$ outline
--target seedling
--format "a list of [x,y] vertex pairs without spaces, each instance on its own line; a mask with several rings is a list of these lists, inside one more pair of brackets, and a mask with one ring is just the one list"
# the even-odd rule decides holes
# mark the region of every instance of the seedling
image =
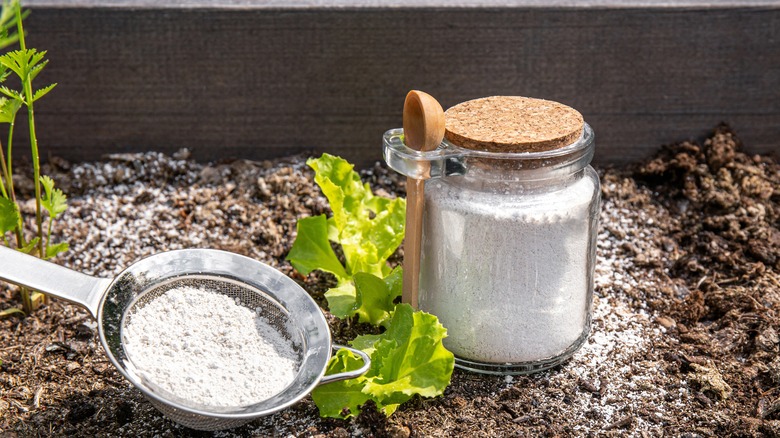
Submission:
[[[4,0],[0,12],[0,48],[5,48],[17,42],[21,48],[0,55],[0,84],[13,74],[20,80],[21,90],[16,90],[4,85],[0,86],[0,93],[5,96],[0,98],[0,123],[8,123],[8,138],[5,152],[0,143],[0,233],[4,245],[47,260],[68,249],[67,242],[53,243],[51,239],[53,220],[66,210],[67,200],[62,191],[54,187],[54,180],[40,174],[40,162],[33,104],[52,90],[57,84],[51,84],[35,90],[32,82],[49,62],[45,58],[46,52],[32,48],[27,49],[23,21],[27,13],[22,11],[19,0]],[[13,143],[16,115],[23,106],[27,109],[35,202],[35,231],[32,238],[28,239],[25,234],[24,223],[13,182]],[[45,298],[42,294],[22,288],[21,293],[23,312],[29,314]],[[8,309],[0,312],[0,317],[18,313],[20,309]],[[44,209],[48,215],[48,223],[44,225]],[[9,233],[13,235],[12,239],[7,238]]]

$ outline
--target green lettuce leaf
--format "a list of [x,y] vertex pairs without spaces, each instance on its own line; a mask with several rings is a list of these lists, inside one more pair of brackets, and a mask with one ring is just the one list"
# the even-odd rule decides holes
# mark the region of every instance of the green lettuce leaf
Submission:
[[328,239],[328,227],[325,215],[302,218],[297,223],[297,236],[287,257],[295,269],[304,275],[307,275],[314,270],[320,270],[334,274],[340,282],[347,279],[348,275],[333,250]]
[[328,200],[333,213],[333,217],[338,230],[345,230],[350,222],[360,222],[368,217],[361,207],[365,198],[373,196],[369,187],[363,184],[358,174],[353,170],[354,166],[343,159],[324,153],[319,159],[310,159],[306,162],[315,172],[315,180]]
[[[378,408],[388,416],[394,412],[398,406],[415,396],[432,397],[440,395],[449,384],[454,366],[454,356],[441,343],[447,332],[435,316],[419,311],[415,311],[407,304],[400,304],[395,307],[391,322],[386,332],[380,335],[367,335],[356,338],[352,345],[370,354],[372,363],[368,372],[362,377],[348,381],[319,386],[311,393],[323,417],[346,418],[359,414],[359,406],[372,399]],[[359,368],[360,360],[355,357],[351,363],[338,354],[330,361],[327,374]]]
[[371,220],[371,225],[366,231],[369,240],[374,243],[377,249],[378,258],[385,262],[397,249],[403,241],[405,228],[406,207],[406,203],[405,199],[401,198],[390,199],[381,197],[374,197],[366,204],[370,210],[375,212],[375,218]]
[[401,198],[391,199],[374,196],[368,184],[362,183],[359,174],[354,171],[354,166],[343,159],[324,153],[320,158],[307,160],[307,164],[315,171],[315,181],[329,201],[333,216],[329,222],[328,238],[341,245],[346,261],[346,271],[351,275],[360,272],[366,272],[381,278],[385,277],[389,272],[386,261],[396,250],[403,240],[405,223],[405,200]]
[[[368,184],[362,183],[359,174],[354,171],[354,166],[343,159],[324,153],[320,158],[307,160],[307,164],[315,171],[315,181],[329,201],[333,215],[328,220],[323,216],[300,219],[297,226],[298,234],[287,257],[295,269],[306,276],[313,270],[329,272],[337,276],[338,286],[326,292],[330,311],[339,318],[351,318],[358,313],[360,321],[380,324],[389,319],[389,314],[393,308],[392,302],[398,295],[400,276],[393,274],[386,260],[399,248],[404,236],[406,202],[401,198],[391,199],[373,195]],[[343,266],[331,247],[331,242],[339,245],[347,262]],[[372,309],[375,303],[382,303],[378,309]]]
[[394,300],[402,294],[403,269],[397,266],[386,278],[380,278],[368,273],[359,272],[354,275],[351,282],[347,282],[329,290],[325,294],[331,313],[340,318],[350,318],[357,314],[359,321],[376,325],[386,325],[389,321],[395,305]]
[[401,404],[416,394],[426,397],[433,397],[441,394],[449,384],[454,364],[454,356],[441,343],[447,332],[435,316],[421,311],[415,311],[407,304],[398,304],[396,308],[389,328],[376,343],[370,373],[373,377],[369,379],[364,391],[381,400],[385,404]]
[[364,352],[370,357],[372,356],[375,350],[374,345],[375,347],[376,342],[380,340],[381,335],[359,335],[351,342],[351,346]]
[[386,325],[390,320],[391,314],[395,307],[394,300],[402,294],[403,269],[399,267],[392,271],[386,278],[380,278],[368,273],[357,273],[353,276],[356,292],[354,311],[359,317],[359,322],[367,322],[376,325]]
[[[370,395],[364,394],[362,391],[366,378],[362,376],[357,378],[335,382],[318,386],[311,393],[312,398],[319,409],[321,416],[335,418],[350,418],[359,414],[361,406],[371,399]],[[341,349],[331,359],[326,370],[326,375],[334,374],[359,369],[362,365],[362,360],[345,349]]]
[[347,282],[337,287],[330,289],[324,294],[328,302],[328,306],[331,313],[339,318],[346,319],[350,318],[355,314],[356,300],[356,290],[355,285],[351,282]]

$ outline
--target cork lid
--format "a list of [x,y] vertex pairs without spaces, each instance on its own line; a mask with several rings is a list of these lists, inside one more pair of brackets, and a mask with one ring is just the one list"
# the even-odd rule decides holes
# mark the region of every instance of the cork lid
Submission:
[[494,152],[538,152],[556,149],[569,145],[578,139],[582,134],[584,123],[582,115],[571,107],[553,101],[515,96],[494,96],[467,101],[451,107],[445,112],[446,124],[445,138],[450,142],[464,148]]

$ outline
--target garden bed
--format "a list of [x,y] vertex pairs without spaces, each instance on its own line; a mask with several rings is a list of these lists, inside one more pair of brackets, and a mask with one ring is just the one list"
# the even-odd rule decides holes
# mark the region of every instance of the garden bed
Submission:
[[[482,376],[456,370],[444,397],[412,400],[388,419],[369,408],[354,421],[322,419],[309,397],[289,409],[217,436],[423,436],[602,435],[780,436],[780,166],[773,157],[745,155],[731,130],[720,126],[704,144],[682,143],[663,148],[654,159],[636,166],[600,170],[603,194],[592,332],[586,344],[570,361],[547,372],[521,377]],[[301,155],[271,162],[237,161],[204,165],[191,161],[186,150],[169,157],[158,153],[113,155],[100,162],[73,164],[52,158],[46,170],[70,198],[70,205],[55,233],[72,246],[56,262],[88,274],[111,277],[140,257],[175,248],[210,247],[241,253],[275,267],[300,282],[324,308],[323,294],[332,281],[326,276],[295,274],[284,258],[294,239],[296,219],[327,212],[327,205]],[[97,337],[95,324],[83,309],[54,299],[30,317],[0,319],[0,434],[24,436],[210,436],[178,426],[164,418],[108,363]],[[364,171],[363,176],[379,193],[404,195],[404,180],[380,165]],[[327,315],[335,340],[344,343],[362,329]],[[0,285],[0,309],[21,305],[14,290]],[[20,175],[17,188],[29,191],[32,185]]]

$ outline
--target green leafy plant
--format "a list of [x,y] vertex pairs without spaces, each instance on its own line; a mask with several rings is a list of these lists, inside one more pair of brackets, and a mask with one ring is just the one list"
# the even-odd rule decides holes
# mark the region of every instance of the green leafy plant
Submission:
[[[33,81],[41,72],[48,62],[45,58],[46,52],[26,47],[23,20],[28,13],[22,11],[19,0],[3,0],[0,12],[0,48],[8,47],[18,41],[20,48],[0,55],[0,83],[5,82],[13,73],[21,83],[21,90],[16,90],[4,85],[0,85],[0,92],[5,97],[0,97],[0,123],[8,124],[8,138],[5,151],[0,143],[0,232],[4,245],[12,247],[7,235],[11,232],[15,238],[15,248],[20,251],[36,255],[47,260],[68,249],[67,242],[53,243],[51,239],[53,221],[66,209],[67,199],[61,190],[55,188],[52,178],[40,175],[40,162],[34,110],[34,103],[51,91],[57,84],[51,84],[38,89],[33,88]],[[35,203],[35,219],[36,231],[29,241],[25,235],[24,223],[13,183],[13,143],[16,115],[23,106],[27,110]],[[29,314],[44,297],[41,293],[21,289],[23,312]],[[0,316],[19,313],[19,309],[6,309]],[[44,225],[44,210],[48,215],[48,223]]]
[[[333,383],[316,388],[312,393],[312,397],[317,405],[322,416],[338,418],[348,418],[359,414],[361,406],[371,399],[382,412],[389,416],[403,403],[415,396],[434,397],[440,395],[449,384],[454,364],[453,355],[441,343],[447,332],[435,316],[421,311],[415,311],[407,304],[398,304],[386,332],[380,335],[366,335],[358,337],[350,344],[370,354],[372,362],[369,371],[363,376],[354,379]],[[328,374],[352,370],[360,367],[360,360],[347,350],[340,350],[330,362],[327,370]]]
[[[315,180],[329,201],[333,214],[330,219],[323,215],[299,219],[297,226],[297,237],[287,257],[295,269],[305,275],[315,270],[329,272],[336,277],[337,285],[325,293],[331,313],[340,318],[353,319],[383,327],[383,334],[359,336],[351,342],[352,346],[366,352],[373,360],[369,371],[361,377],[318,387],[311,394],[323,417],[348,418],[359,414],[361,406],[372,400],[380,410],[389,416],[404,402],[417,395],[428,397],[439,396],[449,384],[454,364],[454,357],[441,343],[447,332],[435,316],[413,309],[408,304],[396,304],[402,292],[402,267],[391,268],[387,261],[403,240],[405,219],[405,200],[401,198],[392,199],[375,196],[347,161],[324,153],[320,158],[307,160],[307,164],[315,170]],[[328,374],[360,368],[360,360],[347,350],[341,350],[330,360]],[[343,265],[332,246],[340,247],[344,257]]]
[[[339,285],[326,293],[330,310],[335,315],[341,318],[349,318],[358,313],[360,321],[380,325],[389,320],[389,313],[393,308],[393,302],[401,292],[400,274],[392,272],[386,261],[396,250],[404,238],[405,200],[401,198],[391,199],[374,196],[367,184],[363,184],[351,164],[340,158],[325,154],[320,159],[308,159],[307,164],[315,170],[315,180],[329,201],[333,214],[329,219],[324,215],[300,219],[297,224],[297,237],[287,258],[296,270],[306,275],[315,270],[329,272],[336,277]],[[380,295],[371,285],[389,276],[389,289]],[[340,246],[347,264],[343,266],[331,246],[331,242]]]

